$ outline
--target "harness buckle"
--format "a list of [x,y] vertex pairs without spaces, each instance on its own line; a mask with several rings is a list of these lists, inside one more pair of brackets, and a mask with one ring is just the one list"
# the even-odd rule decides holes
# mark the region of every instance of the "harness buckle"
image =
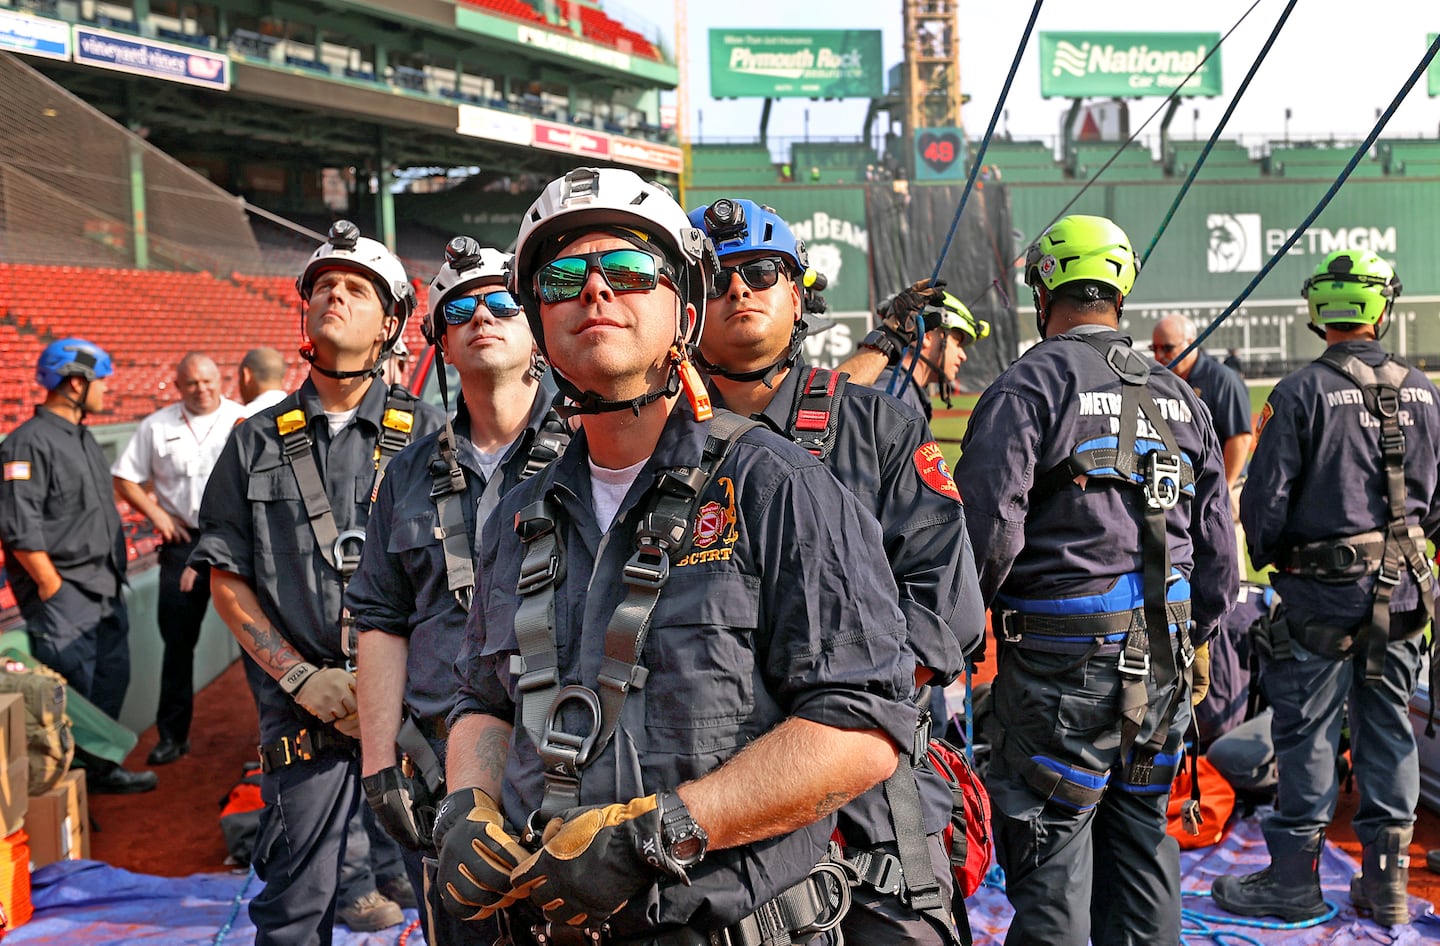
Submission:
[[[588,762],[602,726],[602,708],[598,695],[587,687],[572,684],[564,687],[558,692],[547,714],[538,750],[549,772],[572,776]],[[561,708],[568,702],[576,702],[584,706],[591,716],[588,732],[581,734],[573,734],[560,729],[559,718]]]
[[670,566],[669,557],[660,547],[652,545],[641,545],[625,564],[623,570],[623,577],[627,584],[658,590],[668,581]]
[[521,595],[528,595],[554,581],[558,574],[560,562],[558,554],[553,553],[539,562],[528,562],[529,556],[526,561],[522,561],[521,571],[517,581],[517,592]]
[[1006,610],[1001,612],[1001,624],[1002,642],[1008,644],[1017,644],[1023,639],[1023,634],[1019,631],[1014,629],[1012,618],[1018,617],[1019,612]]
[[1127,649],[1121,651],[1117,667],[1118,672],[1124,675],[1144,678],[1149,675],[1151,663],[1151,656],[1148,650],[1141,652],[1138,663],[1133,662],[1131,650]]
[[1168,510],[1174,508],[1180,498],[1183,466],[1181,459],[1177,453],[1152,450],[1145,455],[1142,461],[1144,469],[1144,489],[1148,505],[1153,509]]
[[[353,574],[357,568],[362,556],[365,539],[365,531],[357,529],[350,529],[339,534],[334,542],[332,551],[336,565],[342,576],[347,578]],[[354,548],[353,554],[347,554],[347,548]]]

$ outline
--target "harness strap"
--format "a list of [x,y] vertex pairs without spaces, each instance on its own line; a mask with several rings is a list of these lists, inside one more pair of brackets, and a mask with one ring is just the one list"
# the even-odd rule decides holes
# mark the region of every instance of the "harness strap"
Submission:
[[[1409,374],[1409,365],[1390,355],[1378,368],[1367,364],[1353,354],[1342,353],[1331,347],[1316,361],[1333,369],[1360,388],[1367,411],[1380,422],[1380,449],[1386,474],[1388,520],[1385,527],[1383,550],[1377,570],[1369,625],[1362,632],[1358,647],[1364,661],[1364,683],[1373,685],[1382,681],[1390,636],[1390,601],[1404,566],[1417,583],[1427,619],[1434,619],[1434,578],[1422,541],[1416,541],[1406,513],[1405,436],[1399,421],[1400,389]],[[1432,731],[1435,709],[1433,691],[1427,731]]]
[[327,729],[310,729],[306,728],[293,737],[285,737],[273,743],[258,745],[257,750],[262,771],[267,774],[276,770],[311,760],[323,751],[333,748],[340,748],[353,753],[357,744],[354,740]]
[[811,366],[804,382],[798,387],[787,430],[788,436],[797,444],[805,448],[822,460],[828,456],[835,443],[839,413],[838,405],[849,377],[847,373]]
[[[293,393],[284,400],[275,420],[283,454],[295,478],[311,529],[322,557],[340,576],[342,603],[345,588],[359,563],[365,535],[363,528],[339,532],[314,453],[309,428],[312,417],[306,412],[298,393]],[[388,389],[373,460],[375,475],[367,508],[373,507],[389,461],[409,443],[413,430],[415,397],[402,387],[396,384]],[[343,602],[339,619],[342,652],[352,660],[357,650],[357,629]]]
[[444,784],[444,770],[432,746],[411,715],[407,713],[397,733],[396,744],[410,760],[429,791],[436,797],[441,797],[440,790]]
[[[698,466],[660,470],[634,529],[635,550],[622,569],[628,591],[607,625],[602,663],[597,676],[598,692],[582,685],[560,686],[554,617],[554,595],[562,568],[555,509],[548,499],[532,504],[518,514],[516,528],[525,550],[516,590],[523,597],[515,618],[519,653],[511,657],[511,673],[516,677],[521,721],[537,746],[545,771],[545,796],[538,814],[545,820],[578,803],[580,771],[605,748],[612,736],[629,692],[643,688],[648,672],[640,663],[651,617],[668,577],[672,560],[678,559],[688,546],[691,525],[700,497],[736,441],[759,422],[718,410],[710,422],[709,434]],[[590,730],[582,735],[566,732],[560,723],[561,707],[577,703],[591,715]]]

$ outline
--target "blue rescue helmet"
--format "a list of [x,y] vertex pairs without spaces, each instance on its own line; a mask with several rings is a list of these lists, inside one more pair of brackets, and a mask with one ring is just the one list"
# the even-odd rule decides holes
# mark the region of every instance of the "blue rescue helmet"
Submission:
[[36,380],[46,391],[52,391],[60,385],[65,377],[75,376],[91,380],[109,377],[113,372],[112,361],[108,353],[97,345],[82,338],[70,337],[51,342],[40,354],[36,369]]
[[701,229],[710,237],[721,260],[733,255],[755,251],[770,251],[786,257],[790,261],[795,275],[803,274],[809,267],[808,254],[803,241],[796,238],[786,221],[772,208],[744,198],[721,198],[708,205],[695,208],[688,215],[692,225]]

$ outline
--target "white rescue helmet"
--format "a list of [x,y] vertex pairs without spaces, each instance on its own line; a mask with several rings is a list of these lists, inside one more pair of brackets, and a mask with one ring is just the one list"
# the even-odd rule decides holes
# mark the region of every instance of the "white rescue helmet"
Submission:
[[610,232],[650,248],[677,270],[676,289],[682,302],[693,306],[693,318],[682,311],[679,339],[682,349],[699,338],[709,290],[719,266],[713,245],[703,230],[692,225],[684,210],[664,186],[645,180],[625,169],[580,167],[551,182],[522,217],[510,279],[511,293],[524,308],[534,337],[543,354],[545,347],[539,300],[533,283],[538,268],[557,256],[566,239],[592,232]]
[[[323,269],[344,268],[368,276],[375,285],[388,315],[397,318],[400,323],[394,335],[396,339],[403,330],[405,323],[416,307],[416,294],[400,260],[379,241],[361,236],[358,227],[350,220],[338,220],[330,227],[328,240],[314,251],[296,282],[296,287],[302,299],[308,302],[317,276]],[[393,345],[393,337],[387,348]]]

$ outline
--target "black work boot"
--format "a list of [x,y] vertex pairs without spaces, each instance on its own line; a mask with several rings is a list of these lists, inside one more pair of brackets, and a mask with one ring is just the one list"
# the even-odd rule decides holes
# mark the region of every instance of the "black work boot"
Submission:
[[1250,917],[1273,916],[1288,922],[1299,922],[1319,918],[1328,910],[1321,893],[1318,874],[1318,858],[1323,836],[1318,834],[1299,842],[1292,838],[1269,842],[1272,864],[1261,871],[1241,876],[1220,876],[1212,884],[1212,896],[1217,905],[1228,912]]
[[1407,891],[1409,862],[1408,849],[1413,836],[1413,826],[1384,828],[1379,831],[1376,840],[1363,848],[1362,870],[1351,879],[1350,894],[1357,911],[1369,913],[1378,925],[1392,927],[1410,922]]

